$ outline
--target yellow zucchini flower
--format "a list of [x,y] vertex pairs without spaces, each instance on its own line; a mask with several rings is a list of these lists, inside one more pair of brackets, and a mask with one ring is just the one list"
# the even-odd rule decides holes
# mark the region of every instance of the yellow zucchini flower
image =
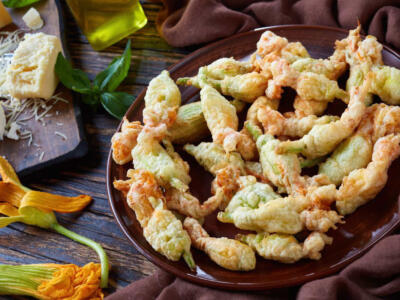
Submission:
[[69,197],[51,194],[44,192],[34,191],[22,185],[17,175],[11,165],[4,158],[0,156],[0,171],[3,181],[0,181],[0,213],[8,217],[0,217],[0,228],[4,227],[15,222],[21,222],[29,225],[33,225],[47,229],[51,229],[71,239],[87,246],[96,251],[100,258],[101,264],[101,287],[106,287],[108,282],[108,276],[109,268],[107,255],[101,245],[92,240],[77,234],[65,228],[58,223],[54,212],[69,213],[82,210],[91,201],[91,197],[86,195],[82,195],[75,197]]
[[89,299],[94,300],[99,299],[103,299],[103,294],[99,286],[100,282],[99,280],[102,267],[98,264],[90,263],[82,267],[71,264],[66,265],[50,264],[16,265],[0,265],[0,295],[18,295],[31,296],[40,299],[55,299],[72,300]]

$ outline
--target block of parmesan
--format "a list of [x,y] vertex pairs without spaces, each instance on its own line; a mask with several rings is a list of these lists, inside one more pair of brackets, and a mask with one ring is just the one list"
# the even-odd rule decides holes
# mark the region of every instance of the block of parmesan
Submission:
[[1,28],[11,23],[12,23],[12,19],[10,15],[4,6],[1,0],[0,2],[0,28]]
[[15,51],[10,64],[7,68],[6,74],[7,86],[10,95],[18,99],[31,98],[41,98],[48,99],[53,95],[58,83],[58,79],[55,73],[54,68],[58,54],[61,50],[61,43],[58,37],[41,33],[34,34],[26,34],[23,40]]
[[30,28],[34,30],[40,29],[44,24],[44,23],[38,11],[33,7],[31,7],[24,15],[22,18],[26,25]]

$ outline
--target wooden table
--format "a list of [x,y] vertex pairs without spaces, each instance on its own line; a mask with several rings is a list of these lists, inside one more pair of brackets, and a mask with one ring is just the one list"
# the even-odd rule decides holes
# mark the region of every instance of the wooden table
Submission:
[[[22,179],[23,183],[35,189],[65,195],[87,194],[93,196],[93,201],[82,213],[68,214],[58,214],[58,221],[67,228],[101,243],[107,252],[112,266],[110,274],[110,288],[104,291],[109,293],[154,272],[155,266],[135,250],[119,228],[110,210],[106,193],[106,162],[110,147],[110,140],[119,122],[105,112],[102,108],[95,112],[91,111],[86,107],[82,107],[84,124],[90,152],[81,159],[73,160],[35,173]],[[97,262],[98,258],[93,250],[55,233],[22,224],[13,224],[0,230],[0,263],[14,264],[51,263],[83,265],[92,261]],[[132,40],[132,64],[129,74],[120,89],[137,96],[143,87],[164,69],[176,62],[195,49],[177,49],[170,46],[158,35],[155,24],[157,12],[161,9],[161,5],[141,0],[148,19],[147,25],[137,33],[130,36]],[[104,69],[114,57],[121,54],[126,44],[126,39],[101,52],[95,52],[80,31],[64,1],[64,7],[68,50],[75,66],[89,73],[92,78],[100,71]]]

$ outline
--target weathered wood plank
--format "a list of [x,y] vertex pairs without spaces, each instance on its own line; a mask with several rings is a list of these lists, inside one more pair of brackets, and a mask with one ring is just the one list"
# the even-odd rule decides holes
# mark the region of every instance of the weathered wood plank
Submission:
[[[25,184],[35,189],[67,195],[86,194],[93,196],[93,201],[82,213],[68,214],[57,214],[59,222],[71,230],[100,242],[106,250],[111,260],[110,288],[106,292],[111,292],[116,289],[150,274],[155,270],[155,266],[137,252],[123,234],[114,220],[108,204],[105,185],[105,172],[111,137],[118,125],[119,121],[106,114],[101,108],[95,113],[86,107],[82,107],[84,124],[89,148],[89,155],[35,173],[22,179]],[[0,230],[0,263],[18,264],[55,262],[56,263],[74,263],[80,265],[97,260],[97,256],[92,250],[55,233],[21,224],[14,224]],[[132,35],[132,63],[129,76],[119,89],[137,95],[146,84],[163,69],[176,62],[188,53],[188,49],[174,49],[158,36],[155,26],[155,19],[161,5],[143,1],[143,6],[149,21],[145,28]],[[66,34],[68,50],[75,66],[88,72],[92,78],[100,71],[116,56],[121,54],[126,44],[124,40],[101,52],[94,52],[80,31],[64,3],[66,19]]]

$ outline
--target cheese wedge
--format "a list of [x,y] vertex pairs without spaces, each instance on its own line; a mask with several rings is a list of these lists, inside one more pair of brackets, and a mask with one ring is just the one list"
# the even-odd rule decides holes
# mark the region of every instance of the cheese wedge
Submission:
[[24,15],[22,18],[26,25],[31,29],[36,30],[41,28],[42,26],[43,28],[44,23],[38,11],[33,7],[31,7]]
[[10,15],[4,6],[1,0],[0,3],[0,28],[2,28],[7,25],[11,23],[12,23],[12,19]]
[[27,98],[41,98],[48,99],[53,95],[58,83],[58,79],[55,73],[54,68],[58,54],[61,52],[61,43],[58,37],[41,33],[34,34],[26,34],[23,41],[19,45],[15,52],[10,64],[7,68],[6,74],[7,86],[9,90],[9,94],[13,97],[20,99]]

